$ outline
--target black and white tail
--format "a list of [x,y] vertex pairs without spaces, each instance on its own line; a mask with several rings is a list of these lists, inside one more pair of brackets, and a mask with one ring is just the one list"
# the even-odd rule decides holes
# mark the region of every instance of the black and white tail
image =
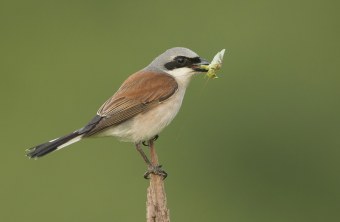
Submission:
[[28,149],[26,155],[30,158],[36,158],[41,157],[53,151],[61,149],[65,147],[81,140],[82,136],[78,131],[76,131],[70,134],[50,141]]
[[83,136],[87,136],[85,135],[90,132],[100,121],[103,117],[97,115],[84,127],[72,133],[65,136],[54,139],[50,141],[28,149],[25,151],[27,151],[26,155],[30,158],[36,158],[41,157],[45,155],[54,151],[59,150],[65,147],[81,140]]

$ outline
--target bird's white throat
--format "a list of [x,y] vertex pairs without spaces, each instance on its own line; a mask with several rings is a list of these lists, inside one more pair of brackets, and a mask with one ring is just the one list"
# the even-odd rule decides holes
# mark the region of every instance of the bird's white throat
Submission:
[[183,87],[186,88],[188,85],[191,79],[191,78],[195,73],[192,69],[185,67],[181,68],[178,68],[173,70],[167,71],[166,72],[175,78],[178,83],[179,84]]

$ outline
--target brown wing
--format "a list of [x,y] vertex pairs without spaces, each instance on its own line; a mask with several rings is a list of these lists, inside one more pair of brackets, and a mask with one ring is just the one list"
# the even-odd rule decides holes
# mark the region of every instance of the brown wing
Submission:
[[165,73],[161,73],[141,71],[130,76],[122,85],[116,93],[101,106],[96,115],[103,117],[85,136],[89,136],[97,133],[108,127],[121,123],[131,118],[156,106],[161,102],[169,98],[177,91],[178,87],[176,80],[171,76]]

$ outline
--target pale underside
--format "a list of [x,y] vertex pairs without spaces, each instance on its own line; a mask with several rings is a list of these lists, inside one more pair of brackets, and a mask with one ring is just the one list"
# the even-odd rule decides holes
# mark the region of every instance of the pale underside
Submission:
[[182,101],[185,90],[178,90],[173,96],[165,101],[161,102],[158,106],[144,113],[141,113],[134,117],[116,126],[110,127],[99,133],[95,135],[100,137],[105,136],[114,136],[123,141],[136,142],[145,141],[152,138],[163,130],[174,118],[178,112],[181,106]]
[[[123,85],[114,96],[107,101],[98,111],[98,115],[106,117],[88,134],[92,137],[114,136],[123,141],[135,142],[135,143],[153,138],[153,137],[161,132],[174,118],[180,109],[187,85],[189,83],[192,73],[188,73],[188,69],[183,69],[169,75],[167,74],[153,74],[153,78],[146,76],[146,78],[151,78],[143,84],[149,85],[149,91],[144,89],[138,92],[138,87],[135,87],[140,83]],[[126,95],[126,94],[130,95],[127,101],[120,107],[122,95]],[[133,97],[141,97],[141,93],[143,100],[138,100]],[[130,92],[131,89],[137,90],[137,92]],[[121,121],[120,118],[128,118],[125,120]],[[118,124],[112,124],[114,120]],[[141,75],[149,75],[147,73]],[[128,90],[127,94],[124,90]]]

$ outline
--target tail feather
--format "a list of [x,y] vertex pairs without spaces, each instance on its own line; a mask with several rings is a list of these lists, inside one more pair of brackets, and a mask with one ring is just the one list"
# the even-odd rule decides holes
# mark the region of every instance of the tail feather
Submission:
[[78,131],[76,131],[70,134],[53,140],[28,149],[27,150],[26,156],[30,158],[36,158],[41,157],[49,153],[62,148],[76,142],[80,140],[82,136]]
[[67,135],[50,141],[28,149],[25,151],[27,151],[26,155],[30,158],[36,158],[41,157],[47,154],[52,152],[63,148],[82,139],[82,138],[85,134],[93,129],[103,118],[102,116],[96,115],[89,123],[82,128],[72,133]]

